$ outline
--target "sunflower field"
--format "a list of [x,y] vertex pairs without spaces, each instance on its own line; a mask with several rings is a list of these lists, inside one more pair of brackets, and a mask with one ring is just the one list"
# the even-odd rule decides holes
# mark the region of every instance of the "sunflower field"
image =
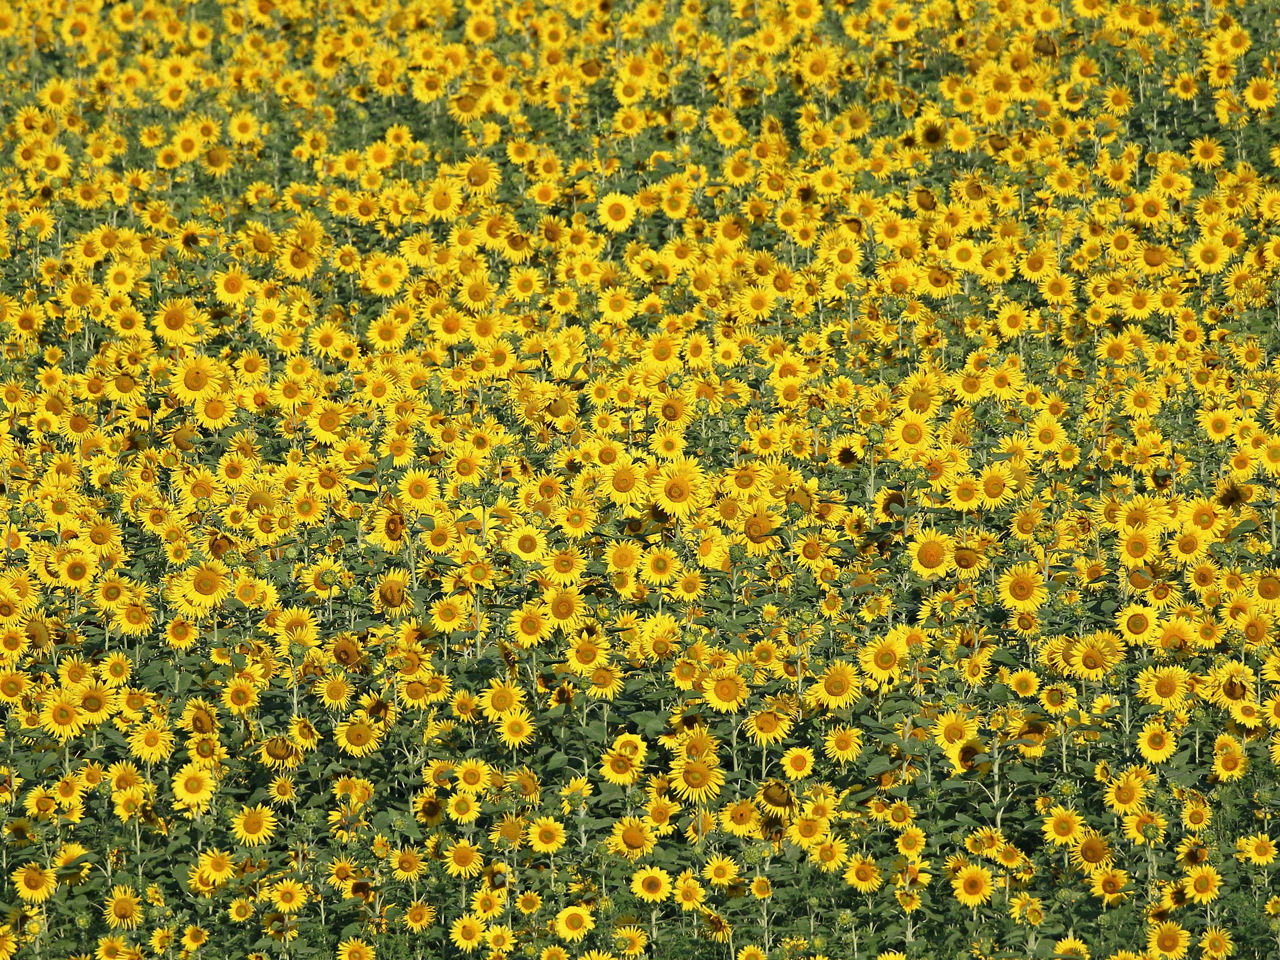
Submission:
[[1213,960],[1280,957],[1280,78],[1280,7],[1257,0],[7,0],[0,11],[0,959],[652,960]]

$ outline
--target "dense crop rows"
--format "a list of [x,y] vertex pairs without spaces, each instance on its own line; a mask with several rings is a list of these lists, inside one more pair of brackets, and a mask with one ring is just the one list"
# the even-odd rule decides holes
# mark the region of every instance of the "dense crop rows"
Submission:
[[1280,943],[1275,815],[1279,812],[1280,198],[1274,8],[1268,3],[995,0],[612,3],[608,0],[17,0],[0,4],[0,475],[6,503],[0,587],[0,958],[238,957],[835,960],[978,957],[1144,960],[1276,956]]

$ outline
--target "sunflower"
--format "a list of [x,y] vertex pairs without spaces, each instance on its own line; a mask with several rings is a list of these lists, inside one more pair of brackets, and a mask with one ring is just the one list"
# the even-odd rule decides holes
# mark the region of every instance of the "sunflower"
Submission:
[[831,728],[826,734],[823,744],[824,753],[831,759],[843,765],[856,759],[861,752],[863,744],[862,732],[859,728],[842,725],[838,725]]
[[739,878],[739,870],[736,861],[731,857],[722,855],[711,857],[705,864],[703,870],[703,876],[712,886],[724,888],[729,886]]
[[237,841],[244,846],[258,846],[271,840],[277,824],[277,818],[271,809],[260,804],[253,806],[244,806],[232,819],[232,829]]
[[1145,796],[1145,789],[1142,781],[1131,774],[1112,779],[1104,795],[1104,801],[1108,807],[1115,812],[1123,814],[1134,813],[1142,807]]
[[1097,631],[1072,644],[1068,653],[1064,655],[1064,664],[1072,674],[1082,679],[1095,682],[1106,676],[1124,658],[1124,648],[1115,634],[1109,631]]
[[1188,266],[1204,274],[1215,274],[1221,272],[1226,266],[1230,258],[1229,252],[1219,238],[1209,235],[1202,235],[1189,247],[1187,259]]
[[350,937],[340,943],[337,952],[337,960],[375,960],[375,947],[366,941],[356,937]]
[[624,194],[612,192],[600,198],[597,204],[597,215],[602,226],[613,233],[619,233],[624,231],[633,223],[636,212],[636,205],[632,198]]
[[227,683],[223,690],[221,700],[231,713],[240,716],[247,716],[258,703],[258,689],[252,682],[244,678],[236,678]]
[[824,708],[831,711],[840,710],[850,705],[858,698],[860,691],[859,679],[852,664],[841,661],[835,661],[827,666],[814,687],[814,699]]
[[944,576],[954,568],[954,538],[933,528],[927,528],[917,535],[910,546],[911,568],[921,578],[929,579]]
[[13,872],[11,878],[19,898],[25,903],[42,903],[50,897],[57,885],[56,875],[53,870],[42,867],[37,862],[28,862]]
[[1031,561],[1013,565],[1000,576],[999,583],[1000,597],[1003,604],[1013,612],[1034,612],[1042,606],[1048,595],[1039,566]]
[[660,468],[652,483],[651,490],[658,506],[668,515],[684,520],[695,512],[701,504],[704,495],[705,481],[703,472],[697,461],[686,457],[677,457]]
[[991,873],[984,867],[974,864],[969,864],[959,869],[952,878],[952,884],[955,897],[965,907],[976,907],[986,903],[990,899],[993,887]]
[[453,771],[456,787],[460,791],[475,794],[483,792],[490,784],[491,768],[486,762],[478,758],[470,758],[459,763]]
[[[956,476],[947,494],[949,502],[953,509],[960,511],[967,511],[975,509],[982,504],[982,488],[978,477],[965,473]],[[964,569],[957,564],[958,569]]]
[[552,626],[571,632],[582,624],[587,614],[586,602],[576,587],[564,587],[564,588],[548,590],[543,597],[543,602]]
[[455,919],[450,928],[450,940],[459,949],[469,953],[479,949],[486,932],[486,925],[483,919],[475,914],[468,913],[462,915]]
[[810,774],[814,768],[815,760],[813,751],[807,747],[793,747],[786,752],[782,758],[783,773],[789,780],[798,780]]
[[319,695],[321,702],[326,709],[333,710],[341,710],[346,709],[354,692],[354,688],[342,670],[338,669],[333,673],[320,677],[315,683],[314,689]]
[[414,847],[410,846],[400,848],[392,853],[389,858],[396,879],[402,881],[410,881],[418,878],[425,867],[422,851]]
[[718,761],[712,756],[695,758],[681,757],[673,763],[671,773],[672,786],[682,801],[700,804],[718,797],[725,781],[724,773],[719,767]]
[[512,613],[509,620],[509,630],[512,640],[523,649],[530,649],[542,643],[553,632],[554,626],[546,611],[545,604],[538,599],[525,604]]
[[390,569],[383,572],[374,583],[372,591],[373,607],[375,613],[384,613],[394,616],[407,614],[413,609],[414,601],[409,592],[411,576],[407,571]]
[[1030,443],[1033,450],[1039,454],[1057,453],[1067,441],[1067,435],[1058,418],[1049,411],[1045,410],[1040,412],[1030,426]]
[[1145,528],[1134,528],[1121,531],[1120,541],[1117,546],[1118,560],[1128,569],[1135,569],[1145,566],[1151,559],[1152,555],[1158,549],[1153,542],[1155,536]]
[[1215,138],[1208,136],[1202,136],[1192,140],[1190,144],[1191,162],[1201,170],[1210,170],[1215,168],[1223,162],[1225,154],[1221,145]]
[[481,850],[466,840],[456,840],[445,853],[446,869],[450,877],[468,879],[479,875],[484,868],[484,859]]
[[232,583],[229,569],[221,560],[211,559],[191,567],[183,572],[180,582],[182,596],[188,605],[197,612],[204,613],[211,611],[217,607],[230,595]]
[[457,166],[457,174],[463,186],[473,195],[482,198],[491,196],[501,184],[502,176],[498,165],[492,160],[481,155],[473,155]]
[[913,453],[929,446],[932,441],[932,429],[926,417],[913,411],[907,411],[892,424],[885,434],[885,438],[895,456],[903,459],[907,458]]
[[528,744],[534,738],[535,729],[530,712],[521,705],[505,712],[499,717],[498,724],[499,732],[502,743],[510,750]]
[[1213,866],[1205,862],[1189,869],[1183,883],[1188,899],[1197,904],[1208,904],[1217,898],[1221,884],[1221,876]]
[[672,889],[672,882],[670,874],[666,870],[656,867],[647,867],[635,872],[632,877],[630,888],[633,894],[639,899],[648,903],[659,903],[665,900],[670,896]]
[[1092,828],[1085,828],[1071,844],[1071,861],[1090,875],[1099,870],[1107,869],[1112,866],[1113,856],[1111,845],[1103,834]]
[[1164,921],[1150,927],[1147,932],[1147,948],[1154,960],[1179,960],[1186,955],[1191,936],[1187,930],[1174,921]]
[[1267,833],[1258,833],[1237,839],[1238,857],[1255,865],[1266,865],[1275,861],[1277,854],[1277,844]]
[[587,559],[579,548],[571,544],[560,549],[551,551],[544,562],[544,570],[549,580],[557,587],[569,587],[577,585],[587,566]]
[[759,811],[754,802],[748,797],[743,797],[721,809],[719,818],[721,826],[730,834],[742,838],[757,836],[760,828],[760,816]]
[[1138,738],[1138,749],[1145,762],[1156,764],[1167,760],[1177,751],[1177,743],[1176,739],[1163,723],[1156,719],[1147,723],[1143,728]]
[[554,929],[557,936],[566,942],[575,943],[580,941],[595,927],[595,920],[590,910],[583,906],[573,905],[562,909],[557,914],[554,920]]
[[403,921],[406,927],[412,932],[420,932],[428,928],[434,923],[436,916],[436,908],[420,900],[414,900],[406,906],[403,916]]
[[684,912],[691,912],[701,909],[705,896],[705,889],[693,874],[693,870],[685,869],[677,878],[674,885],[674,898]]
[[545,534],[536,527],[529,524],[523,524],[511,532],[507,537],[506,543],[513,554],[526,563],[538,564],[547,553],[547,543]]
[[446,811],[451,819],[460,824],[472,824],[479,818],[481,811],[481,804],[475,795],[464,793],[456,793],[446,802]]
[[1014,499],[1014,475],[1012,469],[1004,463],[992,463],[983,469],[977,479],[979,500],[986,509],[995,509],[1005,505]]
[[623,670],[615,663],[603,663],[592,669],[588,676],[590,682],[586,690],[587,695],[593,698],[612,701],[623,689],[626,677]]
[[935,718],[933,726],[933,736],[936,743],[947,751],[955,750],[977,735],[979,724],[978,718],[969,716],[957,710],[948,710]]
[[118,688],[127,683],[132,673],[133,665],[127,654],[116,652],[106,656],[99,668],[99,674],[103,682],[109,687]]
[[297,794],[296,783],[292,777],[283,773],[274,777],[267,786],[270,801],[277,804],[293,803],[296,798]]
[[153,316],[152,323],[157,335],[169,345],[181,347],[189,345],[200,339],[205,320],[205,316],[190,298],[180,297],[165,300]]
[[864,646],[859,655],[859,664],[864,672],[872,681],[883,686],[892,686],[899,681],[906,666],[908,648],[904,638],[895,631],[889,635]]
[[215,783],[209,768],[193,763],[188,763],[178,770],[172,779],[172,786],[176,808],[186,811],[189,817],[202,812],[207,808],[214,794]]
[[1212,818],[1213,811],[1201,797],[1193,796],[1187,800],[1182,809],[1181,818],[1183,824],[1190,833],[1196,834],[1208,827]]
[[[650,937],[640,926],[633,924],[626,924],[615,928],[613,935],[615,946],[627,957],[636,957],[644,953]],[[595,960],[607,960],[608,954],[600,954]],[[587,954],[584,958],[591,955]]]
[[882,883],[882,875],[880,870],[873,859],[864,855],[856,854],[851,856],[844,872],[843,876],[846,883],[862,894],[869,894],[878,890]]
[[538,853],[553,854],[565,845],[566,832],[563,824],[550,817],[541,817],[532,822],[526,830],[531,848]]
[[784,741],[794,724],[790,716],[775,709],[763,709],[751,713],[744,722],[748,736],[755,745],[759,746]]
[[828,452],[828,457],[830,461],[842,468],[851,469],[863,460],[867,447],[866,438],[861,434],[842,434],[831,441]]
[[651,853],[656,845],[657,839],[654,834],[652,825],[647,820],[631,816],[624,816],[614,822],[606,845],[611,852],[618,854],[633,862]]
[[134,929],[142,918],[141,900],[130,887],[117,885],[112,887],[103,911],[104,918],[111,929]]
[[736,713],[747,699],[749,687],[745,680],[729,667],[708,674],[702,681],[702,690],[708,704],[716,711],[722,713]]
[[682,568],[681,563],[674,551],[665,547],[655,547],[646,551],[640,563],[640,577],[647,583],[657,586],[663,586],[673,581],[680,575]]
[[1059,805],[1055,805],[1044,822],[1042,832],[1047,841],[1058,846],[1070,846],[1074,844],[1079,836],[1083,826],[1084,820],[1072,809]]
[[630,515],[631,511],[649,496],[649,486],[645,470],[629,457],[620,456],[602,482],[603,493],[609,497],[610,501],[622,510],[624,515]]
[[98,565],[96,559],[91,555],[72,550],[68,552],[59,564],[59,581],[61,585],[68,589],[79,593],[84,591],[90,586],[98,571]]
[[217,363],[208,357],[200,354],[194,354],[181,361],[171,379],[171,386],[178,398],[185,403],[192,403],[217,394],[220,388],[219,379],[221,372]]
[[1215,751],[1213,763],[1213,774],[1215,779],[1221,782],[1228,782],[1238,780],[1244,776],[1249,764],[1248,758],[1239,744],[1230,744],[1224,749]]
[[1275,105],[1280,94],[1280,88],[1275,80],[1267,76],[1257,76],[1248,82],[1243,92],[1243,98],[1246,105],[1252,110],[1261,112],[1269,109]]
[[1190,525],[1174,532],[1167,544],[1166,551],[1171,559],[1180,566],[1187,567],[1197,562],[1207,553],[1210,542],[1209,537],[1199,530]]
[[464,629],[464,625],[471,606],[469,599],[462,596],[451,596],[438,599],[432,603],[430,610],[431,625],[438,633],[447,633],[458,630]]
[[137,725],[129,731],[128,740],[130,752],[145,764],[152,764],[163,761],[173,753],[175,737],[165,720],[157,718]]
[[1138,694],[1146,702],[1155,704],[1166,710],[1176,709],[1183,703],[1190,691],[1192,684],[1192,674],[1185,668],[1175,664],[1158,667],[1152,666],[1143,667],[1136,679]]
[[383,733],[383,727],[374,721],[362,710],[357,710],[349,717],[340,722],[334,730],[334,739],[341,750],[350,756],[359,757],[367,756],[379,748]]
[[89,723],[87,713],[81,706],[79,691],[74,689],[58,688],[47,696],[40,710],[39,721],[41,727],[63,741],[81,733]]
[[1234,952],[1234,945],[1230,933],[1221,927],[1215,925],[1207,928],[1199,941],[1199,945],[1203,956],[1207,960],[1224,960]]
[[701,573],[693,569],[684,569],[671,588],[671,593],[675,599],[688,603],[698,600],[703,594],[706,587],[706,581]]

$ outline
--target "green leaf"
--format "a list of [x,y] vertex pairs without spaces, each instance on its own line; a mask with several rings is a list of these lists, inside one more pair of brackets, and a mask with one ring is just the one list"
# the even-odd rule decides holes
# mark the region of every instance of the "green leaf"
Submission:
[[1025,783],[1039,779],[1038,775],[1024,764],[1019,762],[1013,762],[1006,765],[1002,765],[1001,769],[1006,773],[1009,779],[1017,783]]
[[868,765],[866,772],[868,776],[876,776],[890,769],[894,764],[894,760],[888,756],[882,754],[878,754],[872,758]]

